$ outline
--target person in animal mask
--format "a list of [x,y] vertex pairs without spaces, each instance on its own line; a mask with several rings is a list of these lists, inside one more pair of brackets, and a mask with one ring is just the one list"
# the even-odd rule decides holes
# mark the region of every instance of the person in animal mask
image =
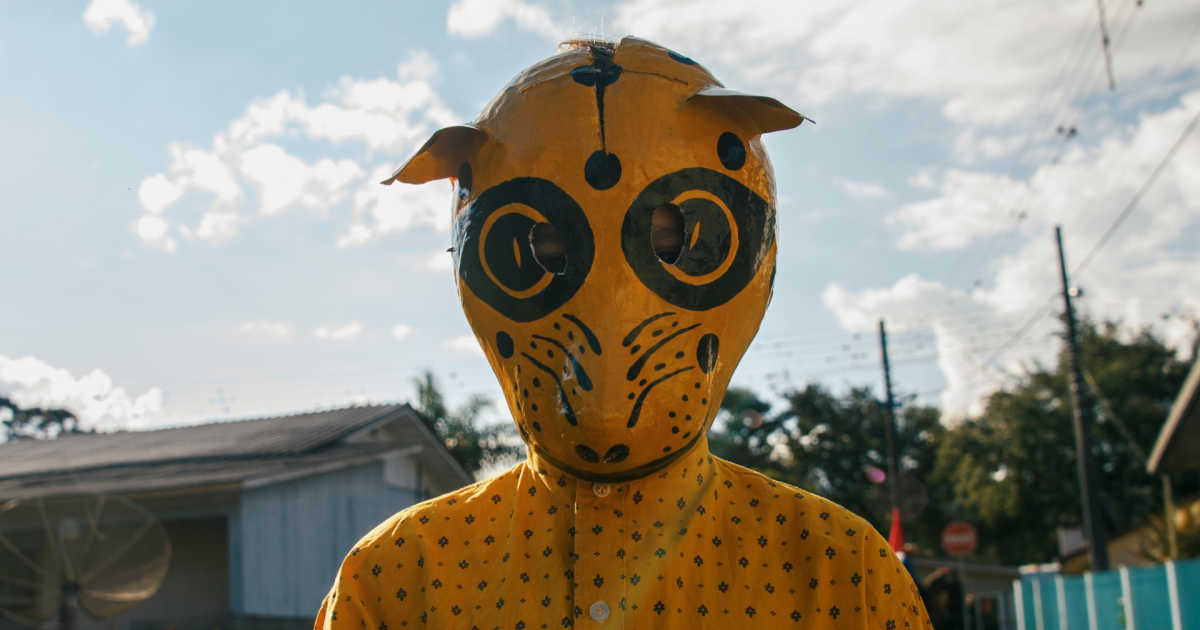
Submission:
[[350,551],[316,619],[316,630],[397,630],[402,627],[551,628],[569,627],[694,628],[701,627],[930,628],[928,618],[909,575],[873,526],[835,503],[712,456],[705,437],[735,367],[755,334],[771,295],[776,260],[775,191],[772,170],[759,135],[799,126],[805,118],[772,98],[729,91],[691,58],[629,36],[616,44],[595,41],[567,42],[560,53],[525,70],[500,92],[473,124],[440,129],[389,181],[419,184],[442,178],[454,179],[453,247],[459,292],[465,313],[505,393],[508,407],[528,448],[528,459],[497,476],[404,510],[375,528]]

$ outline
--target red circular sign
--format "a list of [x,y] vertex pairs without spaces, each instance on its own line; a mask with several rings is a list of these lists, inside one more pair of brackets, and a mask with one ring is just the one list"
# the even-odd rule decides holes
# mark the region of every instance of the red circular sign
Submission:
[[969,522],[956,521],[948,524],[941,533],[941,541],[943,549],[952,556],[959,557],[967,556],[974,552],[977,547],[978,542],[976,530]]

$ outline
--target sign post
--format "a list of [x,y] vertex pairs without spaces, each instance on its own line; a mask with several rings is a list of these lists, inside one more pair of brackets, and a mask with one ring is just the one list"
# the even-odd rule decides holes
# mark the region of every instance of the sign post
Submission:
[[962,596],[962,604],[963,626],[964,630],[970,629],[970,615],[967,605],[967,597],[964,564],[964,559],[975,551],[978,545],[978,537],[975,529],[970,523],[963,521],[955,521],[948,524],[943,530],[941,536],[942,547],[949,555],[958,559],[958,574]]

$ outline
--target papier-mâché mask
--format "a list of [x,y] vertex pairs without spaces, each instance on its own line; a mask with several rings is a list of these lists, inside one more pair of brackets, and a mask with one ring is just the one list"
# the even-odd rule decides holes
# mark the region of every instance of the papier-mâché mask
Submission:
[[540,458],[584,480],[619,481],[646,475],[670,463],[703,440],[734,369],[757,330],[770,296],[775,270],[775,191],[771,167],[758,136],[799,125],[805,118],[773,99],[725,90],[709,72],[685,56],[629,36],[619,43],[577,42],[516,76],[470,125],[441,129],[388,182],[422,183],[439,178],[455,179],[453,238],[458,285],[465,313],[499,380],[521,435]]

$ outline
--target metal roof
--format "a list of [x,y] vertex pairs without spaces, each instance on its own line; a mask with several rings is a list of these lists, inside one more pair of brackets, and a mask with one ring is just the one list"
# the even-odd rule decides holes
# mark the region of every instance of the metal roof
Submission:
[[[167,429],[76,435],[50,440],[20,440],[0,444],[0,498],[15,498],[74,492],[120,492],[239,483],[246,480],[378,456],[389,451],[412,446],[420,447],[423,459],[434,467],[432,471],[458,486],[472,480],[407,403],[353,407],[248,420],[221,422]],[[381,441],[359,441],[346,439],[386,425],[388,437]]]
[[1200,469],[1200,359],[1196,359],[1182,387],[1162,428],[1150,455],[1147,467],[1151,474],[1178,472]]

